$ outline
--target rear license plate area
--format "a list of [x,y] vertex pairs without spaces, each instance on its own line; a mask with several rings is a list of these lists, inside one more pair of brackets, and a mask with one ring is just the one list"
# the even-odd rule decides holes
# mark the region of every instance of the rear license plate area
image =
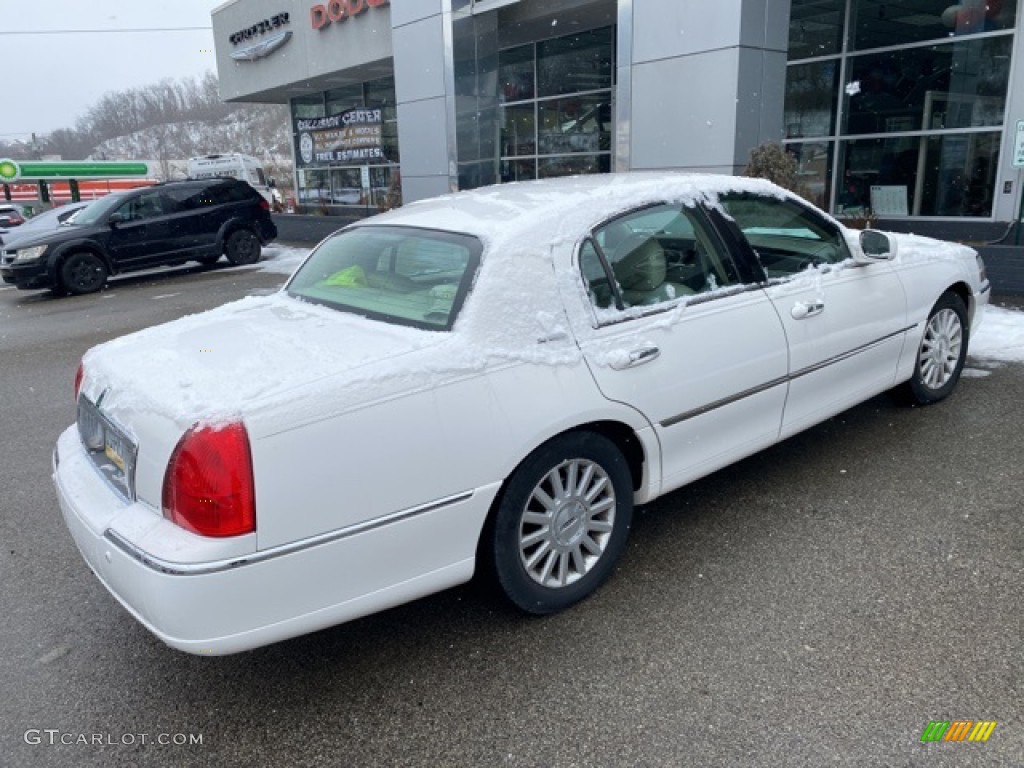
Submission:
[[122,497],[130,501],[134,500],[135,492],[134,485],[135,465],[137,454],[137,445],[128,435],[126,431],[117,425],[105,415],[91,402],[83,396],[79,398],[77,424],[81,440],[87,454],[100,473]]

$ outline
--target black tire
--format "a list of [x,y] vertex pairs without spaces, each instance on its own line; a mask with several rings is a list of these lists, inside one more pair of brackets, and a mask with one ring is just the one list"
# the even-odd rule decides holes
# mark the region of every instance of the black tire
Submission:
[[926,405],[941,401],[951,394],[959,379],[966,360],[969,332],[966,307],[961,297],[952,292],[945,292],[938,300],[930,312],[916,356],[913,376],[903,386],[900,394],[912,404]]
[[106,283],[109,272],[105,263],[102,258],[92,252],[77,252],[66,257],[61,265],[60,272],[60,285],[56,292],[61,288],[72,295],[78,295],[96,292],[102,289]]
[[630,470],[620,450],[608,439],[592,432],[573,432],[557,437],[534,451],[514,472],[503,491],[483,536],[481,555],[499,588],[515,606],[527,613],[538,615],[553,613],[573,605],[591,594],[609,577],[624,549],[632,521],[633,493]]
[[225,244],[225,253],[229,262],[235,265],[241,265],[254,264],[260,260],[260,242],[256,235],[248,229],[239,229],[232,233],[228,238]]

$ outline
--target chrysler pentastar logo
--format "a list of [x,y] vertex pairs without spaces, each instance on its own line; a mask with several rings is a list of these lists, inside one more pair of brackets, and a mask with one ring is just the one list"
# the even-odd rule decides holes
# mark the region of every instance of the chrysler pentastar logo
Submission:
[[292,35],[292,31],[283,31],[269,36],[258,42],[231,52],[229,55],[232,59],[240,61],[253,61],[266,56],[282,46],[289,40]]

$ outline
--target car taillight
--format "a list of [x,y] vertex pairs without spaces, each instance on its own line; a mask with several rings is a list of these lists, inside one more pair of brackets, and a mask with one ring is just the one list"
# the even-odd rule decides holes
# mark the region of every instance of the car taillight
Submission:
[[262,210],[266,211],[270,211],[270,206],[267,200],[260,198],[259,205]]
[[80,362],[76,371],[74,379],[74,398],[77,403],[84,375],[83,363]]
[[234,423],[221,427],[195,426],[187,431],[173,451],[165,474],[162,493],[163,516],[185,529],[202,536],[225,537],[246,534],[256,530],[255,497],[251,454],[247,432],[243,424]]

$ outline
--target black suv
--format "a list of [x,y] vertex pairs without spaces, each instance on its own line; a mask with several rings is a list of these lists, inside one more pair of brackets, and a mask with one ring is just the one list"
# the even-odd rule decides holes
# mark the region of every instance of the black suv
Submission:
[[246,183],[229,177],[164,183],[109,195],[95,202],[57,230],[19,239],[14,247],[0,251],[0,278],[23,289],[50,287],[57,293],[83,294],[101,290],[110,274],[194,261],[212,265],[224,253],[232,264],[250,264],[259,261],[261,246],[278,236],[265,199]]

